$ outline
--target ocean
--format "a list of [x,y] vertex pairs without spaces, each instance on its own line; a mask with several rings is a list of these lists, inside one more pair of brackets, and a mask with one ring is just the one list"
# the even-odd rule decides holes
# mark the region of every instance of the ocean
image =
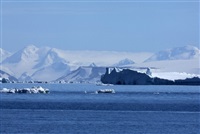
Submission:
[[[200,86],[136,86],[130,85],[98,86],[94,84],[1,84],[1,88],[5,87],[8,88],[19,88],[36,86],[40,86],[50,89],[50,94],[12,94],[0,93],[0,134],[24,133],[31,134],[37,133],[74,134],[200,134]],[[95,94],[95,91],[100,89],[114,89],[116,93],[112,94]]]

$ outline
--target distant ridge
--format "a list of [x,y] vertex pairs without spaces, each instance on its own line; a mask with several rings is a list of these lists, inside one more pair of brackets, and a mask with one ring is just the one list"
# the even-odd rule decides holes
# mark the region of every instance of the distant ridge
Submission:
[[156,53],[152,56],[143,62],[157,61],[168,60],[186,60],[190,59],[197,58],[200,56],[200,51],[197,47],[191,46],[186,46],[182,47],[178,47],[174,48],[161,51],[160,51]]
[[135,64],[135,62],[133,60],[126,58],[122,60],[121,60],[117,63],[116,63],[112,66],[120,67],[128,65]]
[[77,83],[82,83],[82,82],[86,83],[89,82],[87,83],[93,82],[91,83],[99,82],[101,77],[101,75],[102,75],[106,72],[106,68],[104,67],[97,67],[87,66],[83,66],[85,67],[80,67],[77,69],[68,74],[64,75],[55,81],[64,81],[70,83],[70,82]]

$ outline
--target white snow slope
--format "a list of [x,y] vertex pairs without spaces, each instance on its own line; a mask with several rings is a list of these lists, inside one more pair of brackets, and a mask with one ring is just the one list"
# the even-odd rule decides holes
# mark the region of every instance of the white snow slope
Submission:
[[1,47],[0,49],[0,62],[1,62],[5,59],[11,55],[11,53],[2,49]]

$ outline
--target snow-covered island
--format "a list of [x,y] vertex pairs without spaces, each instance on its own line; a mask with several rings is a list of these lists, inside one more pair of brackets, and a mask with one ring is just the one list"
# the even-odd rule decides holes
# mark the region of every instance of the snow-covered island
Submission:
[[149,69],[148,68],[146,73],[143,73],[129,69],[110,68],[109,67],[108,69],[107,67],[106,72],[101,78],[102,83],[107,84],[125,85],[200,85],[200,79],[199,77],[187,78],[183,80],[169,80],[156,77],[152,77]]
[[4,88],[0,90],[0,93],[22,93],[35,94],[40,93],[44,94],[49,93],[49,89],[41,87],[42,86],[35,87],[35,86],[31,88],[24,88],[20,89],[14,88],[7,89],[9,88]]

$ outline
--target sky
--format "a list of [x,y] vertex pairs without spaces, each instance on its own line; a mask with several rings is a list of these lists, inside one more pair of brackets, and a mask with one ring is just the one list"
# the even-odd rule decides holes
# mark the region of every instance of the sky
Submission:
[[1,0],[1,47],[7,51],[14,52],[28,45],[36,45],[37,47],[46,46],[67,50],[86,50],[109,51],[145,52],[156,52],[160,50],[188,45],[193,45],[199,48],[199,0],[187,1],[179,0],[173,1],[167,0],[153,1],[149,0],[143,1],[118,1],[120,0],[112,1],[82,1],[54,1],[50,0],[46,1],[35,1],[25,0],[21,1],[13,0]]

